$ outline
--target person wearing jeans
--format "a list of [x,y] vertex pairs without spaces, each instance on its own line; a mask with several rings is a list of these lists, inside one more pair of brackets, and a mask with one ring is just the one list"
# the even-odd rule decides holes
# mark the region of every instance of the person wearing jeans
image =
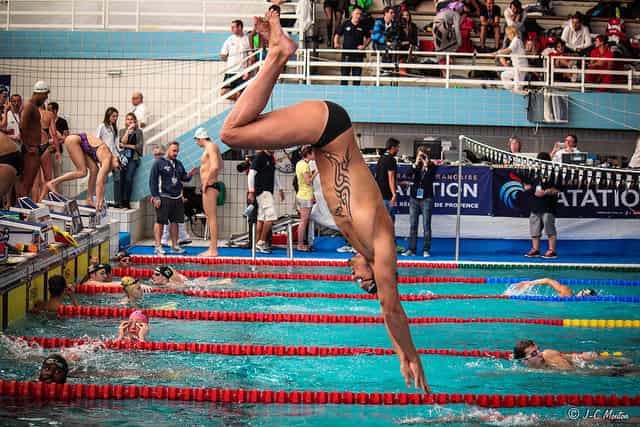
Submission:
[[117,185],[118,195],[114,198],[121,201],[120,207],[130,209],[130,200],[134,178],[142,156],[143,150],[143,132],[138,126],[138,120],[134,113],[127,113],[125,121],[125,128],[119,131],[119,151],[121,159],[126,159],[126,162],[121,161],[121,165],[126,163],[126,166],[121,167],[118,181],[114,180],[114,184],[119,181],[119,188]]
[[409,207],[410,221],[410,230],[409,249],[402,253],[403,256],[415,256],[417,248],[417,238],[419,217],[422,213],[423,218],[424,240],[423,257],[429,257],[431,246],[431,222],[432,210],[434,202],[433,183],[436,174],[437,166],[430,162],[425,147],[419,147],[416,160],[412,167],[413,183],[410,193],[410,203]]

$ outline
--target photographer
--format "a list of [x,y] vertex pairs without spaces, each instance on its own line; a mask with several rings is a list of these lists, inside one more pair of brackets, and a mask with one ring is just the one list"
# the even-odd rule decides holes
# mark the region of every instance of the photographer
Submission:
[[390,7],[385,7],[383,10],[383,18],[375,21],[371,37],[373,44],[374,50],[397,50],[401,48],[402,38],[403,40],[401,27],[397,21],[394,9]]
[[431,246],[431,218],[434,201],[433,184],[437,168],[430,160],[428,156],[426,147],[422,146],[418,148],[416,161],[412,166],[413,183],[410,193],[410,238],[408,250],[402,253],[402,256],[415,256],[417,247],[418,221],[421,213],[423,217],[424,240],[423,257],[429,257]]

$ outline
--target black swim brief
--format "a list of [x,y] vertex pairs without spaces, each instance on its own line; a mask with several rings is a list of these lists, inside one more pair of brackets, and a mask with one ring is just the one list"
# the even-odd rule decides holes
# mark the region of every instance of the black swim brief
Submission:
[[311,146],[318,148],[322,147],[330,143],[347,130],[352,127],[352,125],[348,113],[339,105],[329,101],[324,101],[328,108],[328,116],[325,128],[319,140]]
[[207,185],[205,189],[205,190],[211,188],[212,188],[220,192],[221,191],[221,187],[220,182],[215,182],[215,183]]
[[0,164],[5,164],[14,167],[16,170],[17,176],[21,176],[23,172],[24,166],[24,159],[22,151],[17,151],[0,156]]

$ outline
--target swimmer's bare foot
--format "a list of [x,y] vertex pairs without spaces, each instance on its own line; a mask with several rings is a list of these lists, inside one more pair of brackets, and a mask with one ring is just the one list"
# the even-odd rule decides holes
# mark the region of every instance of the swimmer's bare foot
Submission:
[[216,251],[208,250],[204,252],[203,252],[198,255],[200,257],[216,257],[218,256],[218,252]]
[[268,12],[267,15],[269,30],[269,52],[273,51],[278,54],[286,58],[292,55],[297,49],[297,44],[286,35],[282,29],[279,14],[275,12]]
[[95,207],[95,205],[92,199],[86,199],[84,202],[85,206]]
[[47,181],[45,184],[46,187],[50,192],[57,193],[57,189],[56,188],[53,184],[52,181]]

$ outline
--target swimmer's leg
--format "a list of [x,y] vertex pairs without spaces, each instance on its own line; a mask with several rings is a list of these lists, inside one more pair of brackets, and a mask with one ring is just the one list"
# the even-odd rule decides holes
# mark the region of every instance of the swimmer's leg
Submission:
[[327,106],[321,101],[305,102],[266,114],[260,115],[269,100],[274,86],[287,60],[296,51],[297,45],[283,33],[278,15],[270,14],[268,22],[255,22],[260,32],[269,37],[269,50],[264,65],[237,101],[222,127],[220,137],[224,143],[234,148],[264,149],[269,147],[274,149],[297,145],[314,143],[321,137],[328,114]]

